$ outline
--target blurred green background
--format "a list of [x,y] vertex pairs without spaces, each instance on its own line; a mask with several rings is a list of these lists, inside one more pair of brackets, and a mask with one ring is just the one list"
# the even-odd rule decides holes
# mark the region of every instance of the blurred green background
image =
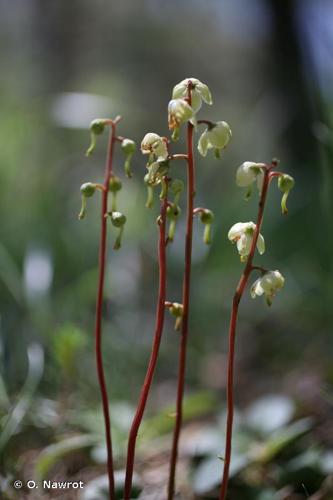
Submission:
[[[207,410],[210,419],[224,411],[227,332],[231,298],[242,269],[234,247],[227,240],[227,231],[234,222],[256,219],[257,193],[246,203],[234,180],[236,169],[243,161],[268,161],[278,156],[283,170],[296,178],[296,187],[290,196],[288,217],[281,216],[279,191],[272,185],[263,230],[268,250],[256,263],[282,272],[286,278],[285,288],[276,298],[271,309],[245,295],[242,302],[238,330],[236,392],[240,409],[264,394],[282,394],[296,402],[300,411],[325,423],[325,432],[311,439],[327,449],[333,445],[332,408],[332,229],[332,95],[333,66],[332,3],[324,0],[285,1],[270,0],[185,0],[89,1],[1,0],[0,35],[1,74],[0,79],[0,200],[1,222],[0,255],[0,409],[5,437],[0,441],[3,482],[22,470],[43,447],[78,430],[86,413],[97,411],[100,405],[93,350],[93,336],[99,226],[98,197],[88,200],[88,216],[82,223],[76,219],[80,206],[80,185],[85,181],[101,182],[106,148],[106,136],[99,139],[96,154],[89,160],[83,155],[89,142],[88,125],[93,118],[123,116],[118,133],[139,142],[147,131],[168,135],[166,110],[173,86],[185,77],[196,77],[209,85],[215,103],[202,109],[199,117],[229,122],[234,137],[220,160],[197,157],[197,205],[210,207],[215,214],[212,246],[204,248],[200,223],[195,223],[191,321],[186,390],[188,395],[209,394],[218,402]],[[104,356],[110,397],[128,415],[114,419],[125,422],[137,399],[149,355],[154,323],[158,270],[156,257],[158,201],[150,212],[145,207],[145,159],[138,151],[133,160],[134,179],[124,181],[118,204],[128,218],[122,251],[114,252],[109,245],[104,314]],[[158,416],[161,409],[174,403],[179,338],[167,316],[159,363],[147,414]],[[174,244],[168,248],[168,299],[180,302],[184,247],[182,218]],[[116,152],[115,172],[123,177],[123,156]],[[118,457],[121,464],[125,440],[121,434]],[[182,140],[174,146],[174,152],[183,152]],[[180,163],[172,168],[183,170]]]

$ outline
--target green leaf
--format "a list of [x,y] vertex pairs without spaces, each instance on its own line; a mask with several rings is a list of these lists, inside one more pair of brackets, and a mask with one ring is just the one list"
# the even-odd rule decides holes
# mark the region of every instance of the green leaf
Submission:
[[266,463],[270,461],[285,448],[311,430],[313,426],[313,419],[309,417],[295,422],[274,432],[268,440],[254,449],[252,455],[255,460],[262,463]]
[[53,466],[60,461],[66,456],[75,452],[86,448],[90,448],[98,442],[98,436],[89,434],[87,435],[79,435],[67,438],[59,442],[46,447],[39,455],[36,461],[34,473],[34,478],[39,481],[47,478],[47,476]]
[[27,352],[28,360],[28,374],[25,382],[20,392],[15,405],[6,420],[3,426],[2,432],[0,436],[0,453],[3,451],[11,437],[17,430],[24,418],[31,404],[35,392],[42,377],[44,366],[44,352],[39,344],[31,344],[28,348]]

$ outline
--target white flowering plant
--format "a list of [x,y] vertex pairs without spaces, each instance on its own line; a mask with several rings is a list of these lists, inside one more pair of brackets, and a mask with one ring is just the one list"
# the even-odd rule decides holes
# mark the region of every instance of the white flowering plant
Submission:
[[[159,355],[166,310],[175,318],[175,329],[179,331],[179,356],[175,419],[167,492],[167,500],[174,500],[176,492],[176,470],[178,458],[179,439],[183,420],[183,405],[187,351],[189,335],[191,272],[194,220],[197,215],[204,227],[203,240],[205,244],[210,245],[213,238],[212,227],[215,217],[211,209],[194,206],[196,191],[196,151],[204,158],[211,149],[216,159],[221,161],[221,153],[229,144],[232,138],[231,128],[226,121],[220,120],[213,122],[197,116],[205,104],[213,105],[212,95],[208,86],[196,78],[186,78],[174,86],[168,106],[168,125],[171,137],[154,132],[145,133],[141,141],[141,153],[147,158],[146,171],[143,178],[147,191],[146,208],[153,208],[155,193],[159,189],[160,212],[157,218],[158,238],[159,283],[156,311],[156,324],[151,353],[134,417],[129,433],[123,499],[127,500],[131,498],[137,436],[139,432],[153,380]],[[279,161],[273,160],[270,164],[246,161],[239,166],[236,172],[236,185],[247,190],[246,199],[251,195],[253,184],[257,185],[259,196],[259,205],[256,221],[236,222],[228,231],[228,238],[236,247],[244,268],[233,298],[229,330],[229,341],[227,387],[227,416],[226,441],[220,499],[225,500],[227,492],[231,454],[233,419],[233,386],[235,339],[239,305],[252,273],[259,272],[260,276],[255,280],[250,289],[251,298],[263,296],[270,307],[277,292],[283,288],[285,279],[279,270],[269,270],[253,264],[256,251],[262,256],[265,251],[265,241],[261,232],[266,201],[270,184],[276,177],[279,190],[283,193],[281,203],[282,213],[287,214],[287,199],[294,184],[293,177],[278,170]],[[115,500],[114,473],[108,397],[102,359],[102,307],[105,271],[107,220],[111,221],[112,227],[118,231],[114,245],[115,250],[120,249],[127,216],[118,210],[117,197],[122,187],[122,180],[114,175],[112,165],[115,144],[119,143],[125,156],[125,173],[128,178],[132,177],[131,161],[136,148],[134,141],[118,135],[116,130],[120,117],[114,120],[98,119],[91,123],[91,144],[87,152],[88,156],[92,154],[96,146],[96,140],[106,127],[110,127],[110,135],[104,183],[86,182],[81,186],[82,204],[79,219],[86,217],[87,199],[92,198],[97,190],[101,193],[101,226],[95,336],[97,368],[103,406],[108,461],[109,493],[110,500]],[[167,300],[167,248],[178,236],[177,223],[184,213],[185,223],[184,271],[182,278],[182,298],[177,300]],[[181,152],[173,150],[183,129],[186,137],[186,150]],[[186,164],[186,181],[181,180],[178,176],[179,161]],[[195,149],[194,138],[201,125],[205,127],[198,138]],[[186,194],[186,201],[182,204],[182,194]]]

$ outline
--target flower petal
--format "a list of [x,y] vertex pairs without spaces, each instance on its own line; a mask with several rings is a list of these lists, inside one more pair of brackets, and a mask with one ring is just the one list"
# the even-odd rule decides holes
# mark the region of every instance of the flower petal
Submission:
[[254,181],[257,175],[253,168],[256,164],[253,162],[244,162],[243,164],[238,167],[236,174],[236,184],[240,187],[246,187],[251,185]]
[[261,255],[265,252],[265,244],[264,237],[259,232],[257,243],[257,248],[259,252],[260,256]]
[[199,80],[195,87],[195,89],[204,101],[206,103],[210,105],[212,105],[213,102],[211,93],[209,87],[205,84],[204,84],[201,82]]
[[209,141],[207,133],[207,131],[204,131],[201,135],[198,142],[198,150],[201,155],[205,157],[207,155],[207,151],[209,147]]

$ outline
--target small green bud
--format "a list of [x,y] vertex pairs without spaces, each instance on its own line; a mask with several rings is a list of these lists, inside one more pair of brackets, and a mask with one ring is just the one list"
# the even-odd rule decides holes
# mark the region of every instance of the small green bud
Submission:
[[108,215],[110,215],[112,225],[117,228],[120,228],[125,225],[126,221],[127,220],[125,215],[120,212],[114,211],[116,212],[112,212]]
[[96,144],[96,135],[100,135],[104,132],[106,121],[105,119],[96,119],[91,122],[90,126],[91,138],[91,142],[89,147],[87,151],[86,152],[86,156],[90,156],[93,152],[95,150]]
[[90,130],[96,135],[100,135],[104,132],[106,120],[104,119],[95,119],[91,122],[90,126]]
[[125,215],[120,212],[116,211],[113,211],[108,213],[109,217],[110,215],[111,222],[114,227],[119,229],[118,235],[115,241],[113,248],[115,250],[119,250],[121,247],[121,242],[125,224],[127,219]]
[[96,190],[96,184],[89,182],[82,184],[80,188],[81,193],[86,197],[92,197],[94,194]]
[[287,174],[282,174],[278,179],[278,188],[284,193],[288,192],[294,187],[295,183],[294,179],[289,175]]
[[167,215],[168,219],[173,220],[177,220],[181,213],[181,208],[178,206],[174,204],[167,206]]
[[131,178],[133,175],[131,168],[131,160],[134,153],[136,149],[136,145],[134,141],[129,139],[124,139],[121,144],[121,148],[124,153],[125,153],[126,157],[124,167],[127,178]]
[[284,193],[281,200],[281,205],[282,213],[286,215],[288,213],[287,202],[290,190],[294,187],[295,183],[294,179],[290,176],[287,174],[282,174],[278,179],[278,188]]
[[183,316],[183,305],[179,303],[175,302],[173,302],[169,308],[170,313],[174,316],[178,318]]
[[211,244],[211,225],[214,219],[214,215],[212,211],[208,209],[205,209],[200,212],[200,218],[201,222],[205,225],[204,231],[203,240],[206,245]]
[[200,211],[200,219],[203,224],[210,224],[212,223],[214,219],[214,215],[212,211],[208,209],[204,209],[201,213]]
[[134,141],[130,139],[128,139],[124,138],[121,144],[121,148],[125,155],[133,154],[134,153],[136,149],[136,145]]
[[78,216],[79,220],[81,220],[85,218],[86,212],[86,199],[93,196],[96,190],[96,184],[89,182],[82,184],[80,188],[81,194],[81,208],[80,212]]
[[171,303],[168,303],[168,308],[170,313],[175,317],[176,317],[175,328],[176,332],[180,330],[183,314],[183,305],[179,303],[175,302]]
[[119,177],[113,175],[110,177],[109,186],[109,191],[113,193],[115,193],[121,190],[122,188],[122,183]]

